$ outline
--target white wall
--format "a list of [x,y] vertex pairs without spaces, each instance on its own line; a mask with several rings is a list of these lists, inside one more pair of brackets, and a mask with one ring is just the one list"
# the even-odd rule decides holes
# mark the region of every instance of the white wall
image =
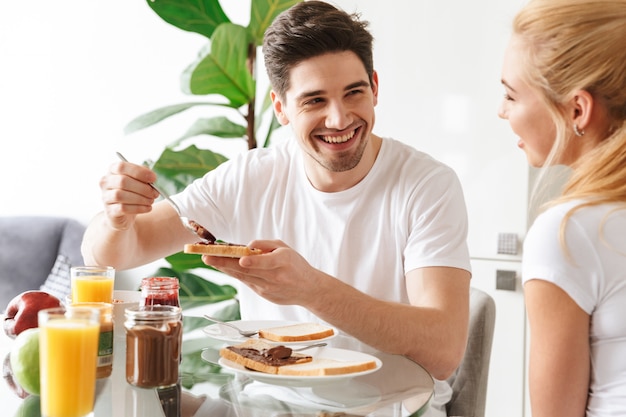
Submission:
[[[189,100],[179,89],[179,77],[185,67],[193,61],[206,39],[198,35],[180,30],[162,21],[144,1],[114,0],[100,2],[77,0],[66,0],[62,2],[0,2],[0,215],[31,214],[72,216],[86,222],[101,208],[99,180],[112,162],[116,161],[114,151],[119,150],[130,159],[138,161],[159,156],[164,145],[179,136],[197,115],[190,113],[143,132],[125,136],[122,128],[136,116],[159,107]],[[246,24],[248,8],[233,8],[234,0],[224,2],[228,14],[239,23]],[[232,154],[233,146],[225,148],[225,154]],[[245,150],[243,140],[237,149]]]
[[[105,2],[67,0],[60,4],[46,2],[0,2],[0,179],[1,183],[0,214],[57,214],[73,216],[87,222],[101,207],[98,181],[115,158],[114,151],[120,150],[130,159],[138,161],[158,156],[164,145],[182,133],[198,113],[186,113],[145,131],[125,136],[122,131],[125,124],[138,115],[161,106],[190,100],[179,91],[179,75],[194,58],[205,41],[201,36],[182,31],[164,22],[142,1],[112,0]],[[514,147],[508,127],[496,118],[496,110],[502,91],[499,85],[500,57],[505,44],[511,14],[522,0],[482,0],[480,5],[462,0],[414,1],[341,0],[335,2],[349,11],[357,11],[370,21],[375,38],[375,63],[380,75],[380,95],[376,132],[410,143],[449,163],[465,178],[468,157],[487,151],[492,154],[514,152],[518,165],[524,159]],[[248,1],[224,0],[226,10],[237,23],[247,24]],[[480,141],[487,135],[503,137],[497,149],[486,149]],[[227,156],[246,148],[242,142],[225,148]]]

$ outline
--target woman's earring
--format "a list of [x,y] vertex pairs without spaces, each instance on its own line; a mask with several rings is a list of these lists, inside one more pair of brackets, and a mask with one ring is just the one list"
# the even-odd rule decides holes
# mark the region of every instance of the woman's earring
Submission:
[[585,134],[585,131],[583,130],[579,130],[579,129],[576,123],[575,125],[574,123],[573,128],[574,132],[576,136],[581,137]]

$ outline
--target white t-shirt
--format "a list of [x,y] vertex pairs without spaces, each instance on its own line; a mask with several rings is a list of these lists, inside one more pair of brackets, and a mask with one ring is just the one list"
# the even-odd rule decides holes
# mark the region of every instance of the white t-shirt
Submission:
[[590,331],[591,375],[587,417],[626,415],[626,209],[618,210],[617,205],[604,205],[582,208],[568,220],[565,236],[569,257],[562,248],[559,241],[559,232],[562,219],[566,212],[577,203],[573,202],[552,207],[538,217],[530,229],[524,243],[523,272],[524,283],[531,279],[540,279],[551,282],[563,289],[584,311],[591,315]]
[[[313,187],[307,178],[299,145],[292,139],[274,147],[251,150],[209,172],[175,197],[183,213],[209,229],[218,239],[245,244],[254,239],[280,239],[299,253],[313,266],[372,296],[385,300],[409,304],[404,275],[417,267],[446,266],[470,270],[467,242],[467,212],[460,183],[453,170],[429,156],[393,139],[384,139],[373,167],[363,180],[348,190],[332,193],[321,192]],[[242,319],[321,321],[301,306],[275,304],[261,298],[241,283],[238,287]],[[450,391],[438,385],[436,402],[448,402]]]
[[[253,239],[280,239],[297,251],[313,266],[377,298],[409,303],[404,279],[406,272],[416,268],[432,266],[447,266],[470,270],[469,257],[466,243],[467,219],[465,204],[459,181],[453,171],[425,154],[395,140],[385,139],[371,171],[360,183],[345,191],[332,193],[321,192],[312,187],[305,174],[301,154],[294,139],[276,147],[251,150],[209,172],[176,197],[183,213],[206,227],[221,240],[246,244]],[[281,306],[261,301],[257,295],[254,302],[246,302],[251,294],[243,285],[240,292],[242,318],[308,320],[313,318],[306,310],[293,306]]]

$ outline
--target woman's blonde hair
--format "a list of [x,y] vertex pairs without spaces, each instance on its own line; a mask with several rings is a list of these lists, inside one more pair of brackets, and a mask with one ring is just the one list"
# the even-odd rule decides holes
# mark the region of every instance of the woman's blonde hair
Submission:
[[564,150],[570,140],[586,140],[585,136],[577,137],[572,134],[573,128],[566,116],[565,105],[577,90],[585,90],[593,96],[594,100],[606,109],[609,122],[604,136],[596,147],[575,163],[574,169],[560,196],[550,203],[555,204],[580,199],[585,201],[575,207],[565,216],[562,226],[562,240],[566,222],[573,213],[582,207],[604,203],[626,203],[626,0],[531,0],[516,16],[513,23],[513,36],[521,42],[525,56],[523,72],[528,84],[539,92],[550,112],[556,128],[555,143],[544,165],[549,167]]

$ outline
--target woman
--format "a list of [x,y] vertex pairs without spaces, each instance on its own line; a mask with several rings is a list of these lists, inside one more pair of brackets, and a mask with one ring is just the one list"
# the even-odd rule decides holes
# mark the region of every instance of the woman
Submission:
[[502,78],[506,94],[498,115],[509,121],[530,164],[536,167],[563,165],[571,167],[571,174],[560,195],[539,215],[529,231],[524,244],[523,279],[530,330],[530,352],[529,379],[532,417],[626,415],[626,4],[626,0],[531,0],[514,19],[512,37],[505,55]]

